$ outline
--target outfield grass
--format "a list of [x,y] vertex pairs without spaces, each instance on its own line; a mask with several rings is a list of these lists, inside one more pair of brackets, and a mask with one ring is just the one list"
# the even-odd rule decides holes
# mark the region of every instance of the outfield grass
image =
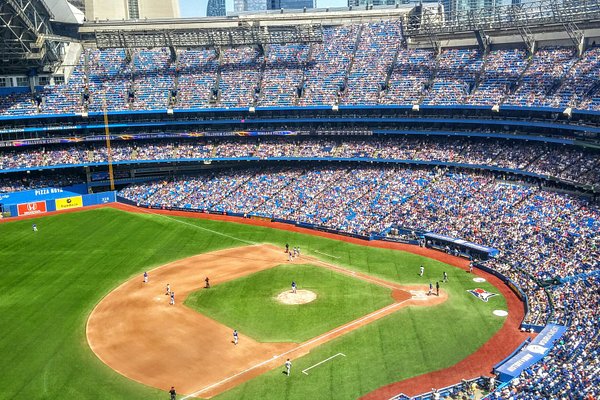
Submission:
[[[209,290],[199,290],[190,295],[185,304],[202,313],[261,342],[303,342],[392,303],[391,290],[374,284],[320,267],[309,265],[286,264],[266,270],[238,279],[214,286]],[[317,299],[310,303],[301,305],[286,305],[278,302],[275,297],[283,291],[289,291],[292,279],[297,283],[299,289],[311,290],[317,294]]]
[[[406,284],[441,280],[442,271],[448,271],[451,283],[442,285],[449,292],[450,300],[439,306],[428,308],[407,308],[325,344],[301,359],[294,360],[293,375],[288,380],[278,371],[273,371],[219,396],[224,399],[354,398],[387,383],[451,365],[473,352],[493,335],[501,326],[503,319],[492,316],[491,309],[506,309],[505,299],[498,295],[485,304],[467,293],[467,289],[478,287],[497,292],[490,284],[473,284],[471,275],[436,261],[405,253],[383,249],[369,248],[297,233],[223,222],[127,213],[112,209],[99,209],[0,224],[0,314],[2,319],[0,333],[0,399],[165,399],[165,393],[128,380],[104,365],[88,348],[85,336],[85,325],[88,315],[101,298],[125,280],[155,266],[203,252],[248,244],[239,241],[300,245],[305,253],[325,258],[314,251],[335,255],[340,259],[328,259],[349,268]],[[311,370],[310,376],[297,376],[300,370],[340,351],[348,356]],[[426,276],[422,278],[417,275],[420,263],[426,267]],[[33,222],[38,224],[39,232],[30,231]]]

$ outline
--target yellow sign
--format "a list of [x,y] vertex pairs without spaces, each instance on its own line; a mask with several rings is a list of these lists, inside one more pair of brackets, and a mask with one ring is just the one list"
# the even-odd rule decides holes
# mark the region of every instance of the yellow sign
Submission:
[[55,200],[56,210],[61,210],[73,208],[78,208],[83,206],[82,196],[74,196],[76,197],[72,197],[57,199]]

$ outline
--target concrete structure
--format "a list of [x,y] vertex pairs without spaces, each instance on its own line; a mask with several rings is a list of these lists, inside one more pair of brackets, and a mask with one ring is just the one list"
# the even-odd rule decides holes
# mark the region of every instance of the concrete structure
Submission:
[[85,0],[85,5],[86,17],[88,21],[101,20],[145,19],[164,18],[177,18],[180,16],[178,0]]

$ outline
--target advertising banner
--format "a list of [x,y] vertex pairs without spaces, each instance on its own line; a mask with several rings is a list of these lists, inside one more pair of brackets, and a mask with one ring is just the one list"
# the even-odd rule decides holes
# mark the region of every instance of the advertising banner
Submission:
[[60,210],[76,208],[83,207],[83,201],[82,196],[73,196],[75,197],[70,197],[58,199],[55,200],[56,210]]
[[563,326],[554,324],[548,324],[538,335],[533,341],[495,370],[500,374],[501,380],[506,381],[518,376],[523,371],[539,361],[551,350],[556,340],[560,339],[567,329]]
[[17,208],[18,216],[31,215],[45,213],[47,212],[46,203],[45,201],[38,201],[34,202],[18,204]]

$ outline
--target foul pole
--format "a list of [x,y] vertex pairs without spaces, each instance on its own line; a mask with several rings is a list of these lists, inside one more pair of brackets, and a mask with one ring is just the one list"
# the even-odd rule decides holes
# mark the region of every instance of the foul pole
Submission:
[[107,156],[108,166],[110,185],[110,190],[113,191],[115,190],[113,169],[112,160],[111,145],[107,110],[106,98],[105,96],[103,102],[104,120],[105,134],[106,140]]

